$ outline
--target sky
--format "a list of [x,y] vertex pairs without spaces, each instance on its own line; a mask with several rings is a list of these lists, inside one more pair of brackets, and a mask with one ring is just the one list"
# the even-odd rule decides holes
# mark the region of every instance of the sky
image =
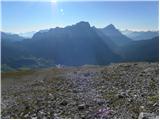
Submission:
[[96,26],[94,27],[102,28],[110,24],[114,25],[119,29],[124,30],[126,29],[139,31],[154,30],[158,30],[158,1],[137,1],[131,2],[123,1],[99,1],[101,2],[95,1],[87,1],[89,2],[81,1],[75,2],[71,1],[69,2],[52,0],[52,1],[43,2],[37,1],[10,1],[2,1],[1,6],[2,10],[1,15],[1,23],[2,25],[1,30],[6,32],[19,33],[35,31],[52,28],[57,27],[63,27],[74,24],[81,21],[85,21],[89,22],[91,26]]

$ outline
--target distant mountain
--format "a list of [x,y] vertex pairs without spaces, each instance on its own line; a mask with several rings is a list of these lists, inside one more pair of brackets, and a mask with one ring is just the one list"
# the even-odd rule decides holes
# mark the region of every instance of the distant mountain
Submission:
[[155,37],[159,35],[159,32],[157,31],[134,31],[126,30],[121,32],[123,33],[123,34],[134,40],[141,40],[150,39]]
[[159,60],[159,37],[157,37],[150,39],[146,40],[134,41],[122,47],[119,51],[124,61],[147,61],[154,62]]
[[29,32],[19,33],[19,36],[21,36],[25,38],[32,38],[32,36],[37,32],[35,31],[31,31],[33,32]]
[[48,32],[50,30],[48,29],[45,29],[38,31],[42,33],[44,32]]
[[[29,32],[19,33],[19,36],[21,36],[25,38],[32,38],[35,33],[38,33],[35,31],[31,31],[33,32]],[[41,30],[37,32],[43,32],[41,33],[46,32],[49,30],[47,29],[43,29],[45,30]]]
[[114,25],[111,24],[107,26],[104,28],[98,30],[100,30],[107,36],[111,38],[113,42],[119,46],[123,46],[123,45],[127,44],[133,40],[124,35],[117,29],[116,29]]
[[13,34],[9,33],[1,32],[1,39],[4,40],[13,41],[11,42],[21,41],[25,38],[23,37],[22,37],[17,34]]
[[120,30],[121,33],[127,36],[128,35],[131,33],[136,32],[131,30],[125,29],[127,30]]

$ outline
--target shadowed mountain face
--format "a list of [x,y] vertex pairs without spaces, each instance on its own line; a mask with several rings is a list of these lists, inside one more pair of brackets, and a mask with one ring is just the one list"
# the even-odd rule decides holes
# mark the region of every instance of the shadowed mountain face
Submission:
[[105,35],[111,38],[113,42],[119,46],[123,46],[123,45],[127,44],[132,41],[131,39],[124,35],[117,29],[116,29],[114,25],[111,24],[106,27],[102,29],[100,29]]
[[75,25],[66,27],[64,28],[60,28],[50,29],[49,31],[41,33],[41,32],[36,33],[33,37],[32,40],[27,43],[27,47],[36,55],[39,57],[43,57],[47,59],[52,59],[57,64],[70,65],[74,65],[95,64],[107,64],[113,61],[118,61],[116,60],[121,58],[120,57],[114,53],[112,51],[108,46],[102,39],[95,31],[94,29],[90,27],[89,23],[85,22],[80,22]]
[[2,36],[2,69],[3,65],[8,66],[15,69],[20,68],[27,67],[31,68],[44,67],[52,66],[56,64],[59,64],[71,66],[78,66],[88,64],[101,65],[105,65],[113,62],[132,61],[158,61],[158,37],[151,40],[147,40],[143,41],[135,42],[120,33],[118,29],[116,29],[113,25],[109,25],[109,26],[103,29],[99,29],[90,26],[89,22],[79,22],[77,24],[63,28],[56,28],[43,31],[42,30],[34,34],[34,36],[30,39],[25,39],[20,41],[16,41],[11,39],[5,39]]
[[134,41],[126,45],[120,50],[125,61],[148,61],[153,62],[158,61],[159,57],[159,37],[154,37],[156,38],[148,39],[149,40]]

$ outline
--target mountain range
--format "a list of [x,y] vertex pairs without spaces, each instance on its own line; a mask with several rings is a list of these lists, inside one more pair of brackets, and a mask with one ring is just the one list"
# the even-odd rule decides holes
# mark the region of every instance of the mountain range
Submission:
[[123,34],[132,39],[137,41],[138,40],[143,40],[150,39],[159,35],[159,31],[137,31],[125,30],[120,32],[124,33]]
[[32,38],[27,38],[19,39],[23,38],[18,35],[12,35],[5,33],[1,32],[2,60],[2,71],[17,69],[28,68],[37,68],[54,66],[58,64],[69,66],[79,66],[87,64],[102,65],[106,65],[112,63],[118,62],[141,61],[158,61],[159,51],[159,38],[155,37],[151,39],[135,41],[120,32],[115,26],[111,24],[103,28],[99,28],[93,27],[87,22],[82,21],[76,24],[62,28],[56,27],[57,28],[52,28],[48,30],[41,30],[35,33]]

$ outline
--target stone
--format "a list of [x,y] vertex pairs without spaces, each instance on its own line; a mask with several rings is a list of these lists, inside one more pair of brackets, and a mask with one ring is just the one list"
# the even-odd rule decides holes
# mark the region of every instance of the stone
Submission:
[[75,72],[74,70],[74,74],[77,74],[76,70]]
[[37,119],[37,117],[31,117],[31,119]]
[[85,109],[86,108],[86,104],[80,104],[79,106],[78,104],[78,109],[81,110]]
[[140,109],[144,109],[144,106],[140,106]]
[[30,115],[27,114],[25,114],[24,117],[26,118]]
[[153,113],[149,113],[141,112],[139,115],[138,119],[157,119],[159,117],[157,116]]
[[119,99],[120,98],[124,98],[128,96],[126,93],[127,92],[122,92],[117,95]]
[[96,102],[97,104],[101,106],[101,105],[105,104],[105,100],[99,99],[97,99]]
[[154,107],[159,105],[156,103],[153,104]]
[[75,89],[74,88],[73,93],[77,93],[79,92]]
[[139,110],[141,111],[145,111],[145,107],[144,106],[140,106]]
[[85,119],[86,115],[84,114],[82,114],[80,115],[81,119]]
[[129,101],[127,102],[133,102],[133,99],[131,98],[126,99]]
[[60,104],[60,105],[65,106],[69,103],[65,100],[63,100]]
[[84,76],[87,77],[91,74],[89,73],[84,73]]

